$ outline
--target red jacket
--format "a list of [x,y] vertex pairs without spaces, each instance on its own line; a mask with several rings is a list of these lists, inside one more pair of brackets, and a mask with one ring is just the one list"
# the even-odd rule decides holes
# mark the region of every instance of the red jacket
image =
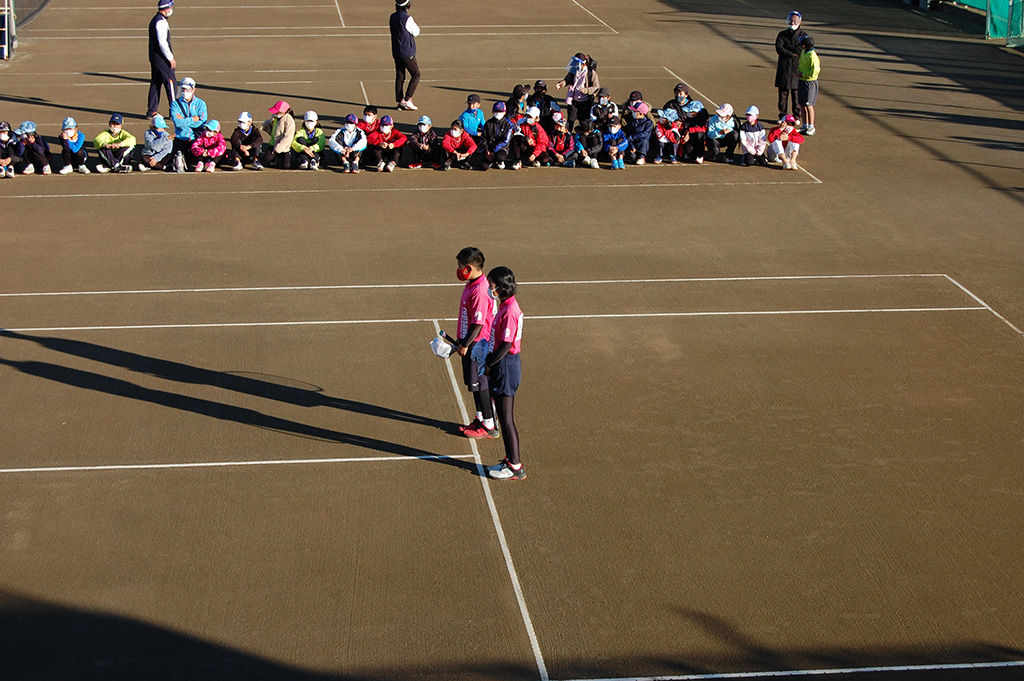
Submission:
[[537,123],[530,125],[524,123],[520,126],[520,130],[526,139],[528,144],[533,148],[529,155],[537,156],[544,152],[549,147],[549,138],[543,128]]
[[[782,127],[776,127],[768,132],[767,140],[769,144],[779,140],[782,134]],[[795,127],[788,133],[789,141],[798,144],[802,144],[804,141],[804,137],[799,133]]]
[[386,135],[379,128],[375,131],[368,134],[368,145],[380,147],[385,143],[394,144],[395,148],[403,146],[407,141],[407,137],[396,128],[392,128],[391,132]]
[[465,132],[457,138],[453,137],[449,131],[444,137],[442,145],[445,150],[451,153],[464,153],[471,154],[475,153],[477,146],[471,135]]
[[367,134],[367,137],[372,133],[377,131],[380,126],[380,119],[376,118],[373,123],[366,123],[365,120],[361,119],[357,122],[357,127],[362,130]]
[[563,156],[573,151],[575,146],[575,137],[571,134],[567,132],[563,132],[555,131],[549,139],[549,149]]

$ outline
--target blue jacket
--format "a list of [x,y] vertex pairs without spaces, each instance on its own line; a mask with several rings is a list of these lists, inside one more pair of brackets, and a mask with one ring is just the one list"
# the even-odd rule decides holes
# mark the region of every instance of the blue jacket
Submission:
[[65,149],[74,154],[81,150],[83,148],[85,141],[85,136],[79,131],[77,139],[73,141],[60,137],[59,139],[62,149]]
[[165,131],[157,131],[151,128],[144,132],[144,146],[142,154],[159,160],[172,151],[173,142],[171,136]]
[[629,141],[625,133],[621,129],[616,133],[614,134],[610,132],[604,133],[604,148],[606,151],[612,146],[618,147],[620,151],[624,151],[632,146]]
[[[196,137],[196,130],[206,125],[208,115],[206,103],[195,95],[191,101],[187,101],[180,97],[171,103],[170,111],[175,130],[175,138],[193,141]],[[198,121],[192,119],[198,117]]]
[[466,132],[475,137],[479,135],[486,122],[486,118],[480,109],[473,110],[469,108],[460,115],[460,119]]
[[635,146],[639,143],[645,140],[649,140],[654,131],[654,124],[652,120],[646,116],[642,118],[633,118],[627,122],[627,136],[630,142],[630,146]]

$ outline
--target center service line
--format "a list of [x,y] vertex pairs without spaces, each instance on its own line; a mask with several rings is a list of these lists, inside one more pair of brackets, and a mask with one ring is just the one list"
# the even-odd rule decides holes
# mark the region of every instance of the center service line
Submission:
[[[541,681],[549,681],[549,676],[527,606],[521,585],[511,555],[490,488],[490,481],[481,459],[476,440],[470,438],[469,442],[491,516],[511,580],[524,624],[533,650]],[[469,422],[468,413],[451,363],[448,359],[444,361],[453,390],[464,422]],[[431,320],[436,336],[441,331],[438,319]]]

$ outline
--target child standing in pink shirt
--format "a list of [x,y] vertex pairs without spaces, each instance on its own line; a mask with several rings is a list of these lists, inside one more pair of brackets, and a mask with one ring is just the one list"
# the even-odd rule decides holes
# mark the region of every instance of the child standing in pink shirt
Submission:
[[521,369],[520,354],[523,325],[523,314],[516,298],[517,286],[513,272],[507,267],[502,266],[492,269],[487,276],[488,284],[493,295],[500,303],[493,325],[484,370],[490,381],[490,391],[495,403],[498,418],[504,437],[505,458],[498,465],[487,468],[489,477],[496,479],[526,479],[526,472],[520,458],[518,433],[513,414],[514,398],[521,381]]
[[496,307],[495,302],[490,296],[488,282],[483,273],[484,254],[476,247],[466,247],[457,254],[457,279],[466,282],[460,301],[455,352],[462,357],[463,377],[469,391],[473,394],[476,408],[476,417],[470,425],[460,427],[460,431],[468,438],[499,438],[499,432],[495,425],[488,379],[480,365],[480,350],[474,351],[478,344],[485,346],[490,339],[492,324]]

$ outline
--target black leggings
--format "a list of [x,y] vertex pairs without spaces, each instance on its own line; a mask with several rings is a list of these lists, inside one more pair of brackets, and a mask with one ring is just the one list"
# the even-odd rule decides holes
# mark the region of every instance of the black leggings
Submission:
[[497,394],[493,395],[507,460],[514,465],[520,465],[519,437],[514,418],[514,396]]
[[[416,56],[395,59],[396,76],[395,87],[395,92],[396,102],[412,99],[418,84],[421,76]],[[408,71],[410,78],[408,87],[403,95],[403,88],[405,81],[406,71]]]
[[476,410],[482,414],[483,419],[490,419],[494,418],[494,413],[492,409],[492,401],[489,391],[486,390],[472,391]]

